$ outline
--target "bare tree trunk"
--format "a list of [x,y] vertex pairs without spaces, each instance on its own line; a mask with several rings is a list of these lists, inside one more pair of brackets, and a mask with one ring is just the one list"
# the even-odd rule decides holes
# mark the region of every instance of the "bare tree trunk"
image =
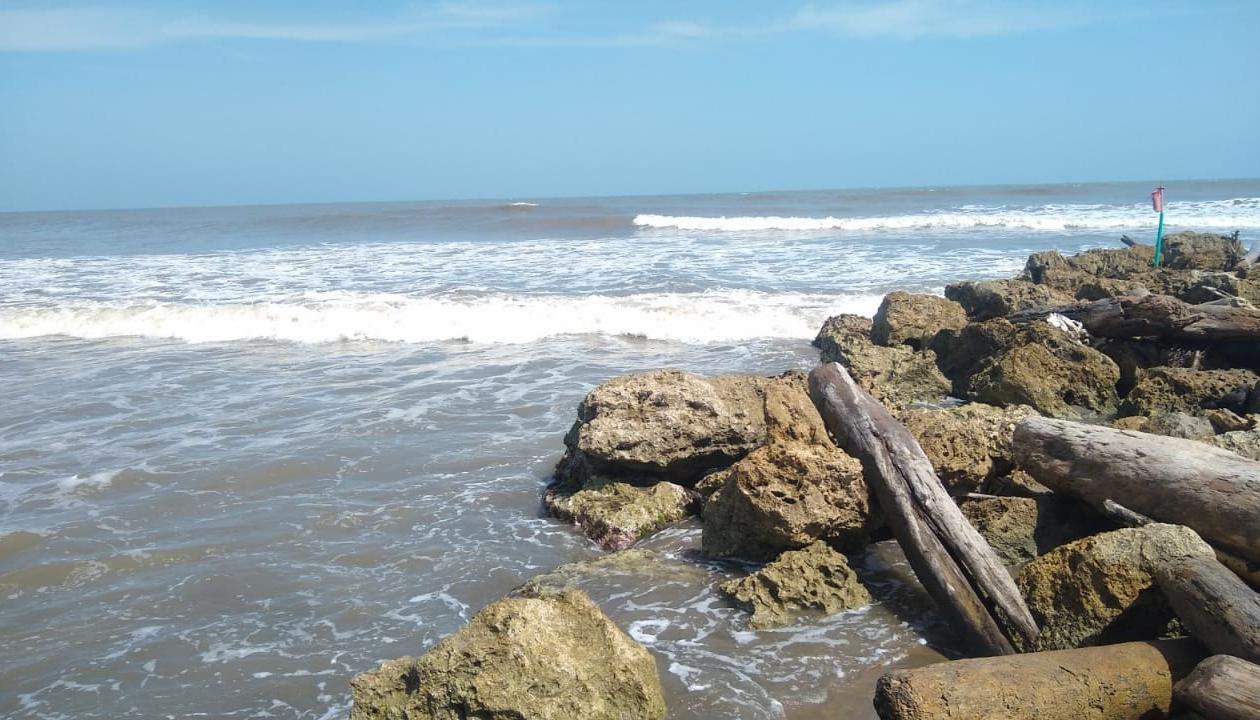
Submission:
[[1204,660],[1184,679],[1177,683],[1174,689],[1175,699],[1211,720],[1260,720],[1260,666],[1230,656],[1216,655]]
[[1260,311],[1252,308],[1213,304],[1191,305],[1170,296],[1153,294],[1142,296],[1121,296],[1055,307],[1022,311],[1011,315],[1012,321],[1026,321],[1057,313],[1079,322],[1095,337],[1118,338],[1150,337],[1182,341],[1260,340]]
[[1240,557],[1260,561],[1260,463],[1196,441],[1031,416],[1018,423],[1012,443],[1017,464],[1050,489],[1074,496],[1102,510],[1107,500],[1120,500],[1131,510],[1161,522],[1177,523],[1191,527],[1207,540]]
[[1171,607],[1194,636],[1214,653],[1232,655],[1254,662],[1260,662],[1260,596],[1229,569],[1211,557],[1189,557],[1176,560],[1156,570],[1156,578]]
[[[1039,631],[1019,592],[995,552],[964,517],[935,474],[930,462],[910,432],[893,418],[882,405],[860,388],[839,364],[831,363],[817,367],[809,376],[810,395],[831,432],[846,451],[862,460],[868,484],[873,488],[882,511],[916,573],[933,598],[964,628],[981,651],[991,654],[1011,654],[1015,650],[1007,631],[1016,635],[1021,646],[1030,646]],[[999,625],[984,601],[991,602],[1007,626]]]
[[890,672],[879,679],[873,704],[882,720],[1078,720],[1082,718],[1104,718],[1108,720],[1150,720],[1167,717],[1172,703],[1174,682],[1187,675],[1204,655],[1201,646],[1189,638],[1173,640],[1137,642],[1059,651],[1029,653],[1013,657],[967,659]]

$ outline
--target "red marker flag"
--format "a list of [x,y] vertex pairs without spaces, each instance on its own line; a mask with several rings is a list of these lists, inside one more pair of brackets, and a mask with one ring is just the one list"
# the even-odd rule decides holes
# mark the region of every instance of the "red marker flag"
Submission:
[[1160,185],[1151,194],[1153,210],[1158,213],[1162,213],[1164,208],[1162,207],[1164,202],[1163,197],[1164,186]]

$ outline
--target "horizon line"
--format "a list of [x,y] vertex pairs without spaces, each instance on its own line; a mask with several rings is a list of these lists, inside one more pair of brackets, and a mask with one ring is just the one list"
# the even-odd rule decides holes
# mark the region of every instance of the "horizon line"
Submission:
[[496,203],[500,202],[598,200],[665,197],[710,197],[728,195],[758,195],[782,193],[801,193],[922,190],[1012,187],[1041,187],[1151,183],[1211,183],[1260,181],[1260,176],[1246,177],[1213,177],[1157,179],[1070,180],[1066,181],[973,183],[953,184],[840,186],[807,188],[651,193],[621,193],[597,195],[568,194],[554,195],[517,195],[361,200],[306,200],[250,203],[192,204],[105,207],[51,208],[0,210],[0,215],[105,212],[132,212],[186,210],[212,210],[242,208],[269,208],[332,205],[433,204],[446,203]]

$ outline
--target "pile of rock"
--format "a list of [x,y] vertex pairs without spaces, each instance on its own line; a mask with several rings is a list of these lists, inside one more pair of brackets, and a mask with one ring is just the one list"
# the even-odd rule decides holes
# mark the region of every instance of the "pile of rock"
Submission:
[[[1217,554],[1245,574],[1260,560],[1260,536],[1247,548],[1155,500],[1137,505],[1161,524],[1115,504],[1142,498],[1108,498],[1106,503],[1055,474],[1082,472],[1070,447],[1022,447],[1015,434],[1067,418],[1069,426],[1121,428],[1148,455],[1150,433],[1186,439],[1162,441],[1228,449],[1230,486],[1260,504],[1260,465],[1237,456],[1260,460],[1260,336],[1203,339],[1194,325],[1226,305],[1260,321],[1246,303],[1260,301],[1260,281],[1234,269],[1244,255],[1235,238],[1188,233],[1167,237],[1166,267],[1155,269],[1150,247],[1034,254],[1018,279],[951,284],[942,297],[896,292],[886,296],[873,320],[846,314],[827,319],[814,342],[824,363],[837,362],[913,436],[937,478],[1008,571],[1041,633],[1014,658],[964,660],[889,674],[880,681],[874,705],[883,718],[1158,718],[1175,710],[1173,686],[1201,661],[1204,652],[1193,640],[1166,640],[1189,631],[1215,651],[1238,655],[1241,623],[1212,623],[1213,614],[1190,610],[1175,587],[1225,587],[1197,581],[1218,571]],[[606,550],[621,550],[665,526],[699,514],[704,554],[765,564],[719,588],[757,629],[798,622],[873,602],[846,557],[886,531],[861,461],[836,445],[810,397],[803,374],[701,377],[674,369],[616,377],[584,398],[543,504]],[[618,631],[583,595],[565,589],[560,570],[526,586],[517,596],[493,604],[423,657],[393,660],[354,680],[355,717],[662,717],[664,710],[654,664],[648,652]],[[1128,334],[1100,330],[1099,312],[1125,309],[1151,295],[1180,314],[1174,331]],[[1193,706],[1206,691],[1252,670],[1212,660],[1176,696]],[[1250,618],[1251,591],[1229,587],[1204,602],[1231,618]],[[1159,325],[1136,310],[1119,324]],[[633,549],[608,557],[642,561]]]

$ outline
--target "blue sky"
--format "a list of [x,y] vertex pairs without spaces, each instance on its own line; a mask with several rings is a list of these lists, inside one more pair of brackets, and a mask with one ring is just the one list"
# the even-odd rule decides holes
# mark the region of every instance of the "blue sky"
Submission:
[[805,4],[732,2],[540,3],[140,2],[57,4],[0,1],[0,210],[703,192],[1036,182],[1254,177],[1260,174],[1260,3],[1228,0],[1196,2],[995,2],[988,0],[872,0]]

